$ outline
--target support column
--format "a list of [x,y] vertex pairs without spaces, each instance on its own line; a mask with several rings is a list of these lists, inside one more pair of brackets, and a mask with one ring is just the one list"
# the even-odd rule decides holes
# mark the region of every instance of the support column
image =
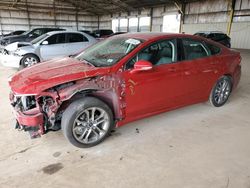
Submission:
[[57,23],[56,14],[55,1],[57,0],[53,0],[53,10],[54,22],[54,26],[57,27]]
[[118,18],[118,32],[120,32],[120,18]]
[[77,7],[76,9],[75,19],[76,21],[76,30],[80,29],[79,28],[78,14],[78,10],[79,11]]
[[183,27],[185,16],[185,10],[186,4],[179,1],[175,1],[174,3],[178,10],[181,15],[180,21],[179,32],[180,33],[184,32],[183,31]]
[[100,28],[100,16],[98,14],[98,31]]
[[137,32],[140,32],[140,17],[138,17]]
[[26,8],[27,15],[28,25],[29,29],[31,29],[30,17],[30,13],[29,13],[27,0],[25,0]]
[[150,32],[152,32],[153,24],[153,8],[151,8],[150,11]]
[[2,21],[1,14],[0,16],[0,28],[1,34],[3,34]]
[[229,37],[231,33],[231,29],[233,21],[235,9],[236,0],[229,0],[229,4],[230,10],[229,15],[229,19],[227,27],[227,34]]
[[129,32],[129,29],[130,25],[129,24],[130,12],[128,10],[127,14],[127,18],[126,16],[127,20],[127,32]]

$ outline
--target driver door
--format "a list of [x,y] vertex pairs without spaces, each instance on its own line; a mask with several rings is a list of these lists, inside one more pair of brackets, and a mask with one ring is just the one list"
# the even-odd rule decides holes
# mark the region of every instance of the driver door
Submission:
[[[126,120],[131,121],[136,119],[163,111],[165,111],[168,109],[175,108],[183,104],[183,100],[184,98],[182,88],[184,82],[182,74],[183,70],[182,71],[181,63],[178,63],[177,56],[177,44],[176,40],[165,40],[153,44],[148,47],[140,52],[125,65],[125,71],[123,72],[123,76],[125,80],[126,86]],[[130,72],[133,68],[134,63],[142,59],[151,62],[153,65],[153,69],[134,73]]]

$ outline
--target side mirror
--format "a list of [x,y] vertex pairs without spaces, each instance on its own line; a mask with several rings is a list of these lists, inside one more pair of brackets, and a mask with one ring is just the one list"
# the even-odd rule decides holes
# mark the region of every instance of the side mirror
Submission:
[[48,40],[47,42],[46,40],[42,42],[42,45],[48,45]]
[[143,71],[147,71],[152,69],[153,67],[152,63],[148,62],[150,61],[142,60],[137,61],[134,65],[134,68],[129,72],[133,73],[131,74]]

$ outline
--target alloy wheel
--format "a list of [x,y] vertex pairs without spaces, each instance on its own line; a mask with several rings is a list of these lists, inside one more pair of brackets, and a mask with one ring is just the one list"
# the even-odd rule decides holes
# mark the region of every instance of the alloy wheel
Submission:
[[100,108],[95,107],[91,107],[86,109],[77,116],[73,124],[72,129],[73,135],[78,142],[85,144],[89,144],[97,141],[103,138],[107,132],[109,128],[110,124],[110,120],[107,112],[104,110]]
[[231,84],[229,79],[223,79],[218,82],[214,92],[214,101],[219,105],[224,103],[228,98],[230,94],[231,90]]
[[25,58],[24,62],[23,60],[25,67],[28,67],[38,63],[37,59],[33,57],[28,57],[26,58]]

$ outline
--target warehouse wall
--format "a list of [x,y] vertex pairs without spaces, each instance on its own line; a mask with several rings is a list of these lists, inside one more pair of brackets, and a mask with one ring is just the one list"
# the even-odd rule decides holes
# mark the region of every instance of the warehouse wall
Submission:
[[[61,0],[43,0],[43,4],[34,0],[21,0],[17,8],[12,0],[7,0],[5,1],[0,1],[0,32],[8,32],[13,30],[22,29],[27,30],[36,27],[43,27],[47,26],[64,28],[70,30],[83,29],[92,30],[100,28],[101,29],[112,29],[112,19],[124,19],[150,17],[151,19],[149,26],[136,27],[121,27],[119,31],[148,31],[161,32],[163,28],[163,16],[167,14],[178,14],[178,8],[173,4],[167,4],[163,6],[134,11],[102,16],[92,15],[82,11],[71,4],[66,3]],[[228,29],[229,15],[229,9],[228,0],[205,0],[201,2],[186,3],[185,8],[184,22],[181,29],[185,33],[193,34],[199,31],[222,31],[226,33]],[[232,39],[232,48],[243,48],[250,49],[250,0],[236,0],[236,9],[230,35]]]
[[[229,9],[227,0],[209,0],[211,1],[199,2],[187,4],[185,12],[185,18],[183,27],[183,31],[186,33],[193,34],[198,31],[222,31],[226,33],[228,29],[229,15]],[[250,49],[250,0],[236,0],[235,12],[230,35],[231,38],[232,48]]]
[[[227,34],[228,27],[230,7],[227,0],[206,0],[201,2],[186,3],[185,9],[184,22],[181,29],[184,33],[193,34],[199,31],[221,31]],[[230,35],[233,48],[239,48],[250,49],[250,0],[236,0],[235,12]],[[163,23],[163,16],[167,14],[178,14],[178,8],[173,4],[168,5],[164,6],[151,8],[147,8],[142,11],[136,11],[128,13],[123,13],[106,16],[105,21],[100,27],[111,28],[111,21],[108,21],[108,19],[118,19],[136,17],[150,16],[152,20],[151,23],[151,28],[149,28],[149,31],[160,32],[162,31]],[[129,30],[125,28],[125,31],[129,31]]]
[[193,34],[199,31],[222,31],[226,33],[227,31],[227,24],[229,19],[228,12],[228,1],[226,0],[209,0],[211,1],[200,2],[190,3],[186,5],[185,10],[185,15],[184,20],[183,31],[186,33]]
[[0,1],[0,33],[6,33],[15,30],[28,30],[32,28],[39,27],[55,27],[64,28],[70,30],[83,29],[92,30],[98,28],[98,17],[94,15],[92,16],[86,15],[85,12],[77,11],[75,7],[70,4],[65,3],[60,1],[47,0],[43,0],[43,3],[38,2],[35,0],[27,0],[27,4],[25,0],[22,0],[17,6],[9,2],[4,2]]

